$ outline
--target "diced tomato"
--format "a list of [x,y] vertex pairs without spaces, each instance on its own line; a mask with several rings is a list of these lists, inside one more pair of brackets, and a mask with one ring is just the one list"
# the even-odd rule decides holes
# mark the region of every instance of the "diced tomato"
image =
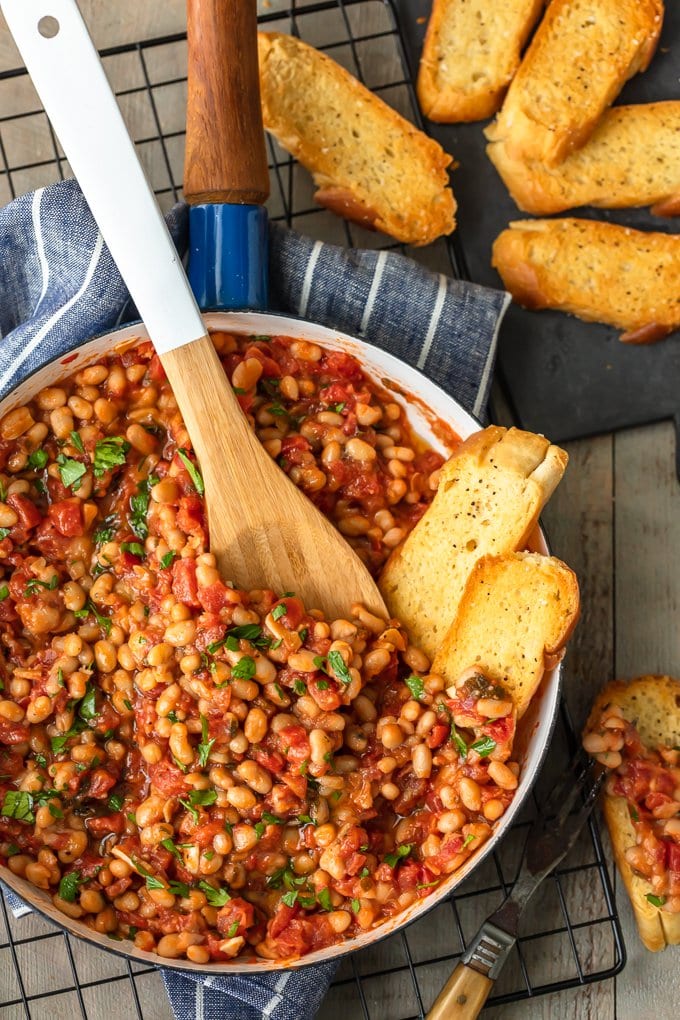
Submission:
[[307,731],[301,725],[285,726],[279,730],[277,734],[281,751],[287,761],[292,765],[301,765],[303,761],[308,760],[310,755],[310,746]]
[[321,673],[316,674],[308,674],[307,686],[309,693],[320,708],[326,712],[333,711],[342,704],[342,698],[339,692],[339,687],[336,681],[327,678]]
[[162,382],[166,379],[166,374],[164,369],[157,354],[154,354],[149,362],[148,373],[150,379],[155,382]]
[[432,749],[439,747],[447,740],[449,733],[449,728],[446,724],[436,723],[431,729],[426,741],[428,746]]
[[19,519],[18,523],[27,530],[34,528],[41,522],[42,518],[40,511],[30,499],[23,495],[18,493],[12,493],[7,498],[6,502],[17,514]]
[[172,592],[176,599],[185,605],[192,608],[198,608],[200,604],[197,595],[198,589],[196,575],[196,565],[194,560],[188,559],[177,559],[172,566]]
[[56,529],[60,534],[66,537],[72,537],[81,536],[84,532],[83,522],[81,510],[81,501],[77,499],[69,499],[60,502],[51,504],[48,511],[49,519],[53,522]]
[[224,825],[220,822],[211,821],[202,823],[195,828],[192,837],[192,842],[201,849],[207,849],[212,843],[215,836],[219,833],[224,832]]
[[122,834],[125,828],[125,817],[119,812],[114,814],[102,816],[93,816],[86,819],[86,828],[89,834],[96,839],[100,839],[110,833]]
[[226,938],[233,925],[237,923],[238,929],[232,934],[245,935],[248,928],[254,924],[254,906],[240,897],[234,897],[227,904],[218,911],[216,925],[221,934]]
[[281,773],[285,765],[285,760],[283,756],[275,751],[270,751],[265,748],[255,746],[251,746],[249,754],[259,764],[273,773],[277,775]]
[[162,760],[158,763],[148,765],[149,776],[153,786],[162,794],[168,797],[181,796],[186,794],[189,788],[183,773],[170,760]]
[[302,622],[306,614],[304,605],[300,599],[294,596],[280,598],[272,609],[276,608],[276,606],[285,606],[285,613],[281,615],[280,620],[281,624],[288,630],[296,630]]
[[117,777],[113,775],[105,768],[97,768],[91,775],[87,790],[87,796],[96,799],[103,799],[117,782]]
[[298,465],[302,463],[302,455],[311,452],[311,446],[307,439],[300,435],[295,436],[288,436],[283,438],[280,457],[289,465]]
[[222,582],[215,582],[215,583],[201,588],[198,592],[198,600],[205,610],[212,613],[218,613],[227,605],[233,604],[229,596],[229,591]]
[[269,925],[269,933],[272,938],[277,938],[288,925],[293,918],[299,915],[300,911],[300,906],[296,903],[291,907],[280,901],[276,909],[276,911]]
[[360,385],[362,381],[363,371],[357,359],[345,353],[337,351],[325,351],[318,365],[323,374],[333,378],[339,377],[343,379],[355,381]]
[[205,529],[205,513],[203,500],[197,495],[185,495],[180,498],[177,516],[177,526],[187,534],[201,536]]
[[18,744],[28,742],[30,738],[30,732],[28,727],[20,723],[11,722],[3,717],[0,717],[0,744]]
[[69,539],[57,531],[49,518],[46,518],[38,528],[33,537],[33,542],[38,548],[41,554],[49,561],[63,560],[67,557],[69,548],[71,544]]

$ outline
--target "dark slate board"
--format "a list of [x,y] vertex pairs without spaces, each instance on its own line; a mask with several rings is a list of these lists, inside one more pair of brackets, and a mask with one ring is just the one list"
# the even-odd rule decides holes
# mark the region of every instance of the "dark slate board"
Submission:
[[[680,333],[652,346],[623,345],[611,327],[587,323],[557,312],[529,312],[513,305],[506,316],[500,335],[498,367],[519,421],[526,428],[544,433],[557,442],[671,418],[680,432]],[[528,217],[517,209],[485,153],[484,123],[444,126],[427,123],[427,129],[461,165],[453,173],[453,186],[458,202],[458,230],[453,238],[462,272],[472,280],[492,286],[501,286],[500,279],[490,265],[492,242],[511,220]],[[668,0],[660,46],[648,72],[630,80],[617,102],[631,103],[680,98],[680,2]],[[415,81],[425,28],[423,20],[429,12],[430,0],[394,0],[412,74]],[[603,219],[637,228],[680,233],[680,221],[655,217],[646,210],[617,210],[578,209],[561,215]]]

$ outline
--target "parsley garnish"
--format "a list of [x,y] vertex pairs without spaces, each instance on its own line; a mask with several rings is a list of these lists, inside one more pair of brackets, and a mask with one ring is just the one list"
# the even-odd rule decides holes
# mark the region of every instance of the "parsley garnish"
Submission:
[[148,535],[147,515],[150,499],[150,490],[159,480],[156,476],[150,475],[139,485],[137,493],[130,498],[130,507],[129,526],[134,533],[140,540],[144,540]]
[[358,914],[361,908],[361,904],[359,899],[353,898],[351,901],[351,908],[353,913]]
[[254,659],[250,656],[244,655],[232,668],[232,679],[250,680],[255,675],[256,667]]
[[631,819],[635,822],[639,822],[639,814],[637,810],[634,806],[630,806],[629,811]]
[[87,721],[94,719],[98,714],[96,707],[96,695],[95,688],[89,683],[86,688],[86,693],[80,702],[78,713],[81,718]]
[[409,689],[412,695],[416,700],[420,700],[425,694],[425,689],[422,677],[413,674],[406,678],[404,682]]
[[238,931],[239,926],[239,922],[235,921],[229,928],[227,932],[227,938],[231,938],[235,937]]
[[178,848],[174,842],[171,838],[166,838],[161,841],[160,845],[178,859],[182,860],[181,854]]
[[122,436],[110,436],[96,442],[95,446],[93,468],[95,477],[100,478],[108,471],[125,463],[127,453],[131,446]]
[[96,545],[100,545],[109,542],[114,536],[117,524],[117,519],[115,515],[108,515],[93,533],[93,539]]
[[487,736],[477,740],[469,746],[469,750],[475,750],[480,757],[486,757],[492,753],[497,746],[496,741]]
[[108,800],[108,806],[110,810],[117,812],[121,810],[123,805],[124,801],[122,796],[118,794],[112,794]]
[[79,433],[75,431],[71,431],[70,436],[71,442],[78,452],[83,455],[85,454],[85,450]]
[[296,679],[293,684],[293,687],[296,694],[300,696],[307,694],[307,688],[303,681]]
[[322,888],[317,895],[317,899],[320,905],[324,910],[329,911],[333,909],[331,901],[330,892],[328,888]]
[[7,585],[3,585],[0,588],[0,601],[4,601],[9,595],[9,589]]
[[201,714],[200,716],[202,731],[202,739],[197,748],[198,752],[199,765],[204,768],[207,764],[211,750],[215,742],[215,738],[208,740],[208,727],[209,725],[207,717]]
[[65,487],[70,487],[76,492],[80,485],[80,480],[86,473],[87,469],[85,465],[80,462],[60,454],[57,458],[57,462],[62,482]]
[[29,467],[35,470],[41,470],[46,466],[48,459],[48,455],[46,451],[38,448],[29,455],[28,460]]
[[198,884],[199,889],[205,893],[209,906],[219,907],[223,906],[232,898],[225,888],[216,888],[206,881],[202,880]]
[[468,834],[465,839],[462,845],[463,850],[465,848],[472,842],[477,838],[474,834]]
[[128,552],[140,558],[144,558],[145,554],[145,551],[141,544],[137,542],[125,542],[121,544],[120,548],[122,552]]
[[254,829],[258,840],[261,839],[264,834],[266,829],[266,824],[261,821],[254,824]]
[[173,551],[169,551],[169,552],[162,556],[160,560],[160,566],[162,570],[169,567],[177,556],[177,553]]
[[411,844],[404,844],[397,847],[395,852],[390,854],[385,855],[384,861],[391,867],[394,868],[400,859],[407,857],[411,852],[413,848]]
[[287,906],[292,908],[294,906],[298,896],[298,890],[292,890],[283,894],[281,898],[281,902]]
[[646,895],[646,900],[652,905],[660,909],[665,903],[667,899],[663,896],[657,896],[651,893]]
[[343,684],[347,685],[352,682],[352,678],[341,654],[339,651],[330,651],[327,658],[329,664],[335,675]]
[[81,877],[79,871],[72,871],[61,878],[58,889],[58,893],[61,898],[67,902],[74,902],[75,900],[79,885],[84,881]]
[[13,843],[8,844],[6,852],[6,856],[10,857],[20,853],[20,849],[18,845],[12,842]]
[[32,578],[27,581],[24,592],[25,597],[34,595],[39,588],[43,588],[47,590],[54,590],[57,588],[59,581],[58,575],[54,574],[49,582],[44,581],[37,578]]
[[191,461],[186,451],[182,449],[178,449],[177,453],[186,469],[198,494],[203,496],[205,489],[203,480],[197,469]]
[[287,614],[287,607],[282,603],[275,606],[272,611],[272,618],[278,621],[283,616]]
[[8,790],[5,794],[0,814],[6,817],[14,818],[18,821],[23,821],[32,824],[36,821],[33,812],[33,797],[27,791]]

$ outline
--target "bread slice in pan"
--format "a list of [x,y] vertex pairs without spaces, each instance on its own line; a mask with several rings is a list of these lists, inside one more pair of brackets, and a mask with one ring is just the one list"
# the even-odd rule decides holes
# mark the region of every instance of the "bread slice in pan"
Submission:
[[613,208],[637,206],[652,206],[652,212],[661,215],[680,215],[680,100],[670,101],[615,107],[605,112],[590,139],[581,149],[573,152],[558,166],[551,168],[534,161],[527,163],[510,157],[506,143],[500,141],[489,144],[486,151],[519,208],[528,213],[546,215],[585,205]]
[[575,574],[561,560],[534,553],[518,552],[497,556],[487,555],[478,560],[466,584],[457,613],[433,661],[432,670],[452,684],[468,667],[476,667],[491,680],[501,682],[512,696],[518,719],[522,717],[546,670],[556,665],[577,622],[579,613],[579,589]]
[[645,343],[660,339],[680,326],[680,236],[654,232],[642,232],[610,223],[572,218],[550,220],[525,220],[513,222],[496,240],[493,246],[492,264],[498,271],[506,287],[518,303],[532,309],[554,308],[571,313],[585,320],[607,323],[625,331],[621,339],[628,342]]
[[488,0],[434,0],[421,59],[417,83],[417,93],[423,114],[431,120],[441,122],[475,121],[489,117],[495,113],[520,62],[521,51],[544,6],[544,0],[508,0],[502,4],[489,5]]
[[[619,705],[625,719],[635,725],[643,743],[651,749],[661,745],[680,746],[680,680],[660,675],[646,675],[628,682],[616,681],[609,684],[598,695],[585,728],[586,732],[596,727],[603,711],[611,704]],[[668,945],[680,945],[680,914],[671,914],[659,909],[647,900],[646,896],[654,891],[647,880],[634,873],[625,856],[625,851],[636,844],[636,833],[625,798],[605,794],[603,805],[604,815],[611,839],[616,863],[631,901],[642,942],[649,950],[658,951]]]
[[401,546],[394,551],[384,568],[379,585],[389,611],[405,625],[413,642],[432,659],[440,646],[457,612],[466,583],[477,561],[487,553],[501,554],[523,548],[536,524],[543,507],[563,475],[568,459],[566,453],[541,436],[518,430],[492,426],[470,436],[442,468],[439,486],[432,504]]
[[453,159],[436,143],[371,92],[331,58],[293,37],[274,33],[258,33],[261,96],[264,124],[278,142],[312,173],[317,188],[316,201],[344,217],[381,230],[406,243],[422,246],[454,230],[456,205],[446,172]]
[[535,160],[551,166],[559,163],[573,150],[583,145],[591,135],[602,113],[613,101],[628,78],[647,67],[653,55],[662,25],[663,0],[551,0],[509,90],[497,119],[486,131],[488,140],[505,142],[509,157],[526,161]]

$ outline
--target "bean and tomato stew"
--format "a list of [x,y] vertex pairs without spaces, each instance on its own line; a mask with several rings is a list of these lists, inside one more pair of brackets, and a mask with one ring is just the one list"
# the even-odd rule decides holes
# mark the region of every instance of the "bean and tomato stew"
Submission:
[[630,820],[635,832],[635,844],[626,849],[625,857],[634,872],[649,881],[652,891],[645,896],[650,904],[668,913],[680,913],[680,748],[664,746],[650,748],[644,745],[635,726],[624,718],[620,708],[611,703],[603,712],[600,719],[583,738],[584,748],[612,772],[607,781],[606,790],[607,796],[622,797],[627,801]]
[[[238,591],[223,583],[209,550],[202,480],[177,405],[150,344],[143,344],[84,368],[0,420],[0,861],[50,895],[57,908],[93,929],[169,959],[184,957],[198,964],[250,954],[277,960],[293,958],[372,928],[431,892],[484,842],[513,797],[520,768],[511,758],[516,714],[506,691],[471,668],[448,689],[396,620],[382,620],[356,604],[345,619],[327,620],[292,592]],[[365,376],[356,360],[307,342],[216,333],[213,339],[244,411],[268,452],[339,528],[375,572],[423,513],[435,491],[442,458],[413,437],[401,407]]]

